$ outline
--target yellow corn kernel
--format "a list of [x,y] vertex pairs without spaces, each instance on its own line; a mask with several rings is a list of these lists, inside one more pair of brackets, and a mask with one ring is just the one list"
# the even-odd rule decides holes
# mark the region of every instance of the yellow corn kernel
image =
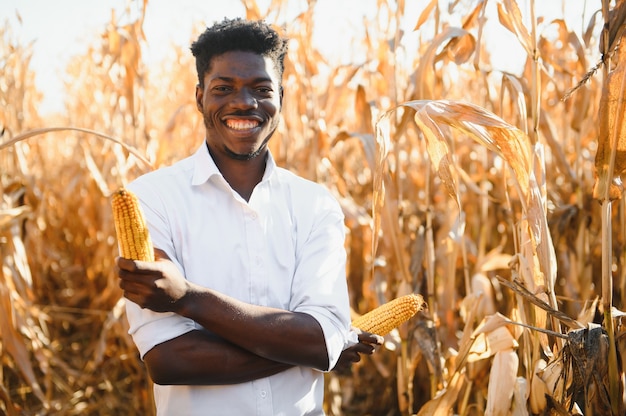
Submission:
[[353,320],[352,325],[353,326],[367,332],[373,333],[382,336],[386,335],[393,329],[405,322],[423,308],[424,304],[422,296],[417,294],[409,294],[392,300]]
[[145,261],[155,261],[154,252],[152,243],[144,215],[138,200],[135,194],[124,188],[122,188],[114,193],[111,203],[117,238],[120,256],[129,259]]

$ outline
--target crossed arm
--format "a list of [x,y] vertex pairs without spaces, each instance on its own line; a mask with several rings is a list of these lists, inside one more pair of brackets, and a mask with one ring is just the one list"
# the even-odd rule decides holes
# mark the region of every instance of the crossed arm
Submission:
[[[278,373],[294,366],[304,366],[322,370],[328,369],[329,361],[322,329],[316,319],[307,314],[248,304],[217,292],[194,284],[186,280],[164,253],[159,251],[160,260],[150,263],[134,261],[121,258],[117,259],[118,274],[125,297],[140,306],[158,312],[173,312],[193,320],[211,331],[195,330],[158,345],[145,354],[144,359],[152,380],[158,384],[215,385],[234,384],[252,380]],[[345,368],[360,360],[360,354],[371,354],[377,344],[382,342],[381,337],[361,331],[358,344],[343,351],[335,369]]]

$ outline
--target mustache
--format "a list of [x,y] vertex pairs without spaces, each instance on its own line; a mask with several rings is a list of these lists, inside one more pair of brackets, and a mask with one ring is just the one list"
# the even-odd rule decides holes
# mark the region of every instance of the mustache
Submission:
[[241,110],[239,110],[232,113],[229,113],[230,116],[241,117],[251,117],[253,116],[258,117],[264,119],[258,112]]

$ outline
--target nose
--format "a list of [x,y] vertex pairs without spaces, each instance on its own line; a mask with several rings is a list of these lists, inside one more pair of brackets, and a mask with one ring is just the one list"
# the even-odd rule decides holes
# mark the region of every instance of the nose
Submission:
[[233,96],[232,105],[236,108],[244,109],[255,108],[258,104],[256,98],[251,90],[247,88],[242,88]]

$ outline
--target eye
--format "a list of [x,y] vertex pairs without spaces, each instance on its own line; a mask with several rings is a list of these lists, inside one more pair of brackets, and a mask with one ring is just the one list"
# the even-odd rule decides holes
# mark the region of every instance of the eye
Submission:
[[273,93],[273,89],[271,87],[265,86],[260,86],[256,88],[257,93],[265,97],[271,97]]
[[218,93],[225,93],[230,91],[233,89],[229,86],[225,85],[217,85],[213,87],[212,86],[212,91]]

